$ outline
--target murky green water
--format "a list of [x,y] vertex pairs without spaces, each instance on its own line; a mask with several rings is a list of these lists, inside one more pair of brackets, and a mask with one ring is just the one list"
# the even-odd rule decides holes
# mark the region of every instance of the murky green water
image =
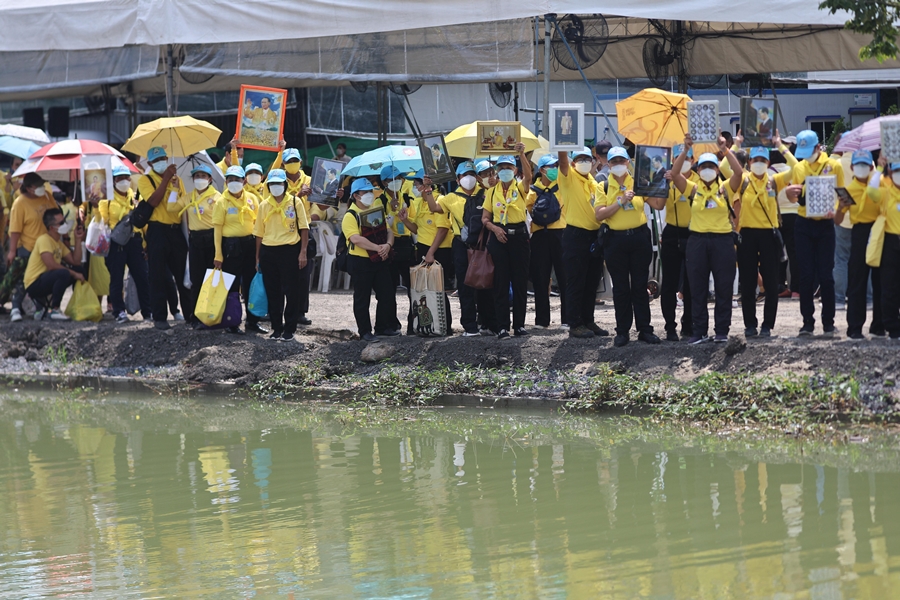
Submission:
[[887,598],[900,596],[900,455],[892,438],[832,448],[777,438],[760,442],[690,434],[637,421],[468,412],[384,413],[377,422],[319,409],[268,411],[229,403],[107,398],[97,402],[15,396],[0,397],[0,597],[209,598]]

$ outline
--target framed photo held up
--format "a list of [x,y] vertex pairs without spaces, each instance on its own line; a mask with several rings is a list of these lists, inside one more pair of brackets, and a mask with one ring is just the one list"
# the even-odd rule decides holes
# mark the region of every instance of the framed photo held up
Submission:
[[310,188],[311,188],[311,193],[309,197],[309,201],[316,204],[322,204],[337,207],[338,203],[336,196],[337,191],[340,187],[340,174],[345,165],[342,161],[316,157],[313,163]]
[[112,172],[112,160],[110,155],[99,155],[81,158],[81,185],[82,199],[87,202],[93,199],[109,199],[113,189]]
[[880,123],[881,149],[881,155],[891,162],[900,160],[900,120],[882,120]]
[[509,154],[514,152],[515,147],[520,141],[520,122],[513,122],[490,121],[488,122],[476,122],[476,130],[478,137],[478,155],[497,154]]
[[245,148],[273,151],[278,151],[283,133],[283,127],[287,101],[288,91],[284,89],[242,85],[239,98],[239,109],[236,130],[236,135],[239,145]]
[[553,152],[579,150],[584,148],[584,104],[549,104],[549,133],[550,137],[549,144],[549,151]]
[[669,183],[665,178],[666,171],[671,168],[671,157],[672,149],[668,147],[648,146],[637,145],[635,149],[635,171],[634,175],[635,183],[634,194],[643,197],[667,198],[669,193]]
[[455,176],[443,135],[434,135],[417,138],[417,141],[424,170],[426,175],[436,184],[444,183],[450,181],[455,180]]
[[719,104],[717,100],[709,101],[691,101],[687,102],[688,133],[692,136],[694,143],[709,143],[716,144],[720,135],[719,114]]
[[748,148],[757,147],[773,147],[773,140],[775,132],[775,119],[777,108],[777,100],[773,98],[742,97],[740,107],[740,118],[741,130],[744,140],[744,146]]
[[836,204],[835,200],[836,196],[835,185],[836,187],[836,176],[830,175],[828,176],[812,176],[806,177],[805,181],[806,191],[805,195],[806,201],[806,216],[812,218],[821,218],[835,211]]

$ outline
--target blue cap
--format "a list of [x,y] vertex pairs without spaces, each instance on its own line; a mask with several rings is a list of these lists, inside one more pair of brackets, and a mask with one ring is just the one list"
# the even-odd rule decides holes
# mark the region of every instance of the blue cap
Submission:
[[282,160],[284,164],[294,159],[300,160],[302,162],[301,156],[299,152],[296,148],[286,148],[282,153]]
[[872,153],[867,150],[857,150],[853,152],[851,160],[851,165],[861,164],[872,165],[873,161]]
[[508,155],[502,155],[496,160],[496,165],[504,164],[508,164],[515,165],[516,161],[515,157]]
[[245,167],[245,173],[248,174],[252,171],[259,172],[261,175],[264,171],[260,164],[256,163],[251,163]]
[[225,174],[226,177],[237,177],[242,179],[245,178],[245,172],[242,166],[237,165],[233,165],[228,167]]
[[191,170],[191,175],[201,172],[212,176],[212,170],[210,166],[206,164],[199,164]]
[[476,174],[481,173],[488,170],[493,168],[493,166],[489,160],[480,160],[475,166]]
[[161,158],[167,158],[167,153],[165,149],[161,147],[157,146],[149,149],[147,156],[147,161],[151,163]]
[[617,146],[610,149],[607,155],[607,160],[611,160],[615,158],[622,158],[629,159],[628,153],[625,147]]
[[267,179],[267,183],[282,183],[286,181],[286,172],[282,169],[272,169],[268,174]]
[[[573,162],[575,158],[580,157],[587,157],[593,160],[593,155],[591,151],[585,148],[581,148],[583,149],[573,151],[570,153],[570,157]],[[625,153],[625,158],[628,158],[626,151]],[[615,150],[615,148],[612,149]]]
[[132,173],[128,168],[123,165],[119,165],[114,168],[112,172],[112,177],[127,176],[131,177]]
[[401,173],[399,169],[392,165],[387,166],[383,167],[380,173],[380,177],[383,181],[395,179],[401,175]]
[[755,147],[750,150],[749,156],[750,160],[757,158],[765,158],[766,160],[770,160],[770,149],[763,147]]
[[468,172],[476,173],[476,168],[472,161],[464,161],[457,166],[456,173],[457,176],[460,176]]
[[353,181],[351,187],[351,193],[355,193],[359,191],[363,191],[374,190],[373,186],[369,180],[363,177],[364,178],[358,178]]
[[408,175],[404,178],[408,180],[421,179],[419,180],[424,179],[425,175],[425,173],[424,169],[420,169],[411,175]]
[[811,157],[814,152],[815,148],[819,143],[819,138],[816,132],[811,130],[804,130],[797,134],[796,150],[794,154],[797,159],[802,160]]
[[900,170],[900,162],[894,162],[889,164],[891,171]]
[[719,167],[719,162],[718,158],[716,154],[710,153],[701,154],[697,162],[699,166],[705,163],[712,163]]
[[[679,144],[674,146],[673,150],[674,156],[680,155],[683,150],[683,144]],[[693,148],[689,148],[687,153],[687,157],[693,158]]]
[[546,154],[539,159],[537,165],[538,169],[540,169],[548,166],[552,166],[558,164],[558,158],[552,154]]

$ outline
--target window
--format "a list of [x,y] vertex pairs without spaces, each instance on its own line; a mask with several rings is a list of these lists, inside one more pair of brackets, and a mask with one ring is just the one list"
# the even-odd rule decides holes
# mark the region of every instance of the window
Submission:
[[806,119],[808,129],[815,131],[818,135],[820,141],[828,140],[834,128],[835,124],[841,117],[840,115],[827,115],[825,116],[808,116]]

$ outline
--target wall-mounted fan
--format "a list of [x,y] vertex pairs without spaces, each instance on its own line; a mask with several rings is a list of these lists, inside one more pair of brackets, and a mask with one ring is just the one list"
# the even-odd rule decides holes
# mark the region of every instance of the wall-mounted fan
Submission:
[[668,84],[670,75],[678,77],[680,84],[683,80],[689,88],[706,89],[714,87],[722,80],[723,75],[690,75],[690,56],[694,40],[684,22],[677,21],[669,24],[656,20],[648,20],[651,26],[659,36],[648,38],[644,44],[642,54],[643,64],[648,77],[655,86],[662,87]]
[[601,14],[585,15],[579,15],[569,14],[560,19],[551,39],[551,49],[554,57],[559,64],[565,68],[571,70],[585,69],[596,63],[603,55],[607,47],[609,39],[609,31],[606,19]]
[[512,100],[513,88],[513,84],[508,82],[489,83],[489,90],[491,98],[497,107],[504,108],[508,106]]
[[728,76],[728,81],[729,89],[734,96],[741,97],[747,97],[760,96],[763,90],[770,87],[769,76],[765,74],[738,74]]
[[407,96],[419,90],[422,86],[422,84],[398,83],[389,83],[388,86],[391,92],[397,95]]
[[[215,75],[211,74],[189,73],[179,70],[179,74],[184,81],[191,84],[201,84],[210,80]],[[182,44],[175,59],[176,66],[180,67],[185,62],[186,54],[185,48]]]

